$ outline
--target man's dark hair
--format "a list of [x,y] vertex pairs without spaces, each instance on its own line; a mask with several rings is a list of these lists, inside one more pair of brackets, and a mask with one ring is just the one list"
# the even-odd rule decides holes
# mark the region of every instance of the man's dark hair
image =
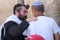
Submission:
[[15,14],[15,10],[18,12],[20,12],[21,8],[21,6],[25,6],[27,10],[29,7],[29,5],[19,4],[19,3],[15,5],[13,9],[13,14]]
[[40,5],[36,6],[31,6],[33,7],[39,12],[44,12],[44,5]]

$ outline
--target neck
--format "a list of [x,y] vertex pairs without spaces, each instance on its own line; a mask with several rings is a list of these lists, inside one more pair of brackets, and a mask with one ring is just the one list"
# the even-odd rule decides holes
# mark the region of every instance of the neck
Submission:
[[25,19],[20,18],[19,15],[16,14],[16,15],[18,19],[23,21]]
[[21,20],[24,21],[26,19],[24,19],[17,17]]
[[43,13],[36,13],[39,15],[35,15],[35,17],[42,16],[44,16]]
[[45,16],[43,15],[38,15],[41,16]]
[[38,12],[39,16],[44,16],[43,13],[44,12],[39,12],[39,14]]

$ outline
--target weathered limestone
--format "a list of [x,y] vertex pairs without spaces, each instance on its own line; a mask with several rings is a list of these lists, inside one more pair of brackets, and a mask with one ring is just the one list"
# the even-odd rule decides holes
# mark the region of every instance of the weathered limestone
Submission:
[[18,3],[23,4],[24,4],[24,0],[17,0]]
[[[60,10],[59,12],[60,8],[59,5],[60,7],[59,3],[60,5],[60,1],[58,0],[49,0],[44,3],[45,5],[45,15],[50,17],[54,18],[58,25],[60,26]],[[45,0],[43,0],[43,1],[44,1]]]
[[14,10],[12,10],[14,5],[17,3],[17,0],[0,0],[0,26],[11,13],[12,15],[12,11]]

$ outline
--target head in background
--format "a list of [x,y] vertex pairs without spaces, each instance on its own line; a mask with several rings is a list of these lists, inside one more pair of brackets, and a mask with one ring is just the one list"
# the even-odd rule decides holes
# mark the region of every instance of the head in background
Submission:
[[35,17],[40,16],[42,16],[44,12],[44,7],[43,2],[38,1],[34,1],[32,4],[32,5],[31,9],[33,14]]

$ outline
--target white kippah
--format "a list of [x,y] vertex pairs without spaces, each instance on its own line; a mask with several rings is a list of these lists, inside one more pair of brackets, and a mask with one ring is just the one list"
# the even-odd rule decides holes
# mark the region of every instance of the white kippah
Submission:
[[33,6],[43,5],[43,2],[36,0],[32,3],[32,7]]

